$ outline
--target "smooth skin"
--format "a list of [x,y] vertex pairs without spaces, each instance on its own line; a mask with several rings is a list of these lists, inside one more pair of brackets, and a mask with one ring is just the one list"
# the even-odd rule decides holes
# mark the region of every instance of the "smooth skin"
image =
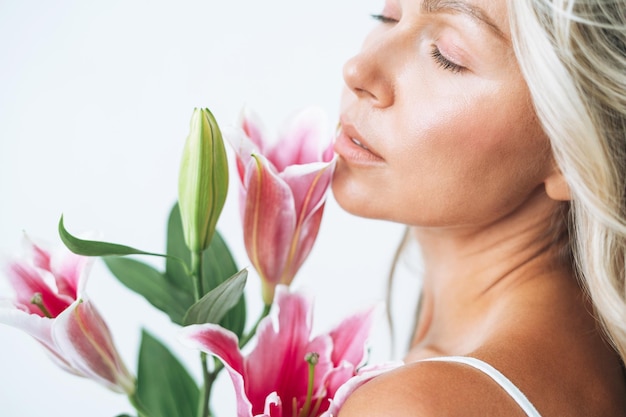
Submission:
[[498,385],[479,371],[461,364],[418,361],[432,356],[467,355],[486,361],[508,377],[531,401],[543,416],[626,416],[626,384],[619,357],[604,340],[592,313],[593,309],[555,241],[564,204],[569,198],[568,186],[552,159],[549,142],[534,115],[528,90],[520,72],[511,45],[506,0],[387,0],[376,27],[365,41],[361,51],[345,64],[341,117],[342,128],[334,146],[339,158],[333,182],[333,193],[340,206],[355,215],[406,223],[421,247],[424,267],[423,307],[405,365],[362,386],[348,400],[338,417],[421,416],[524,416],[522,410]]

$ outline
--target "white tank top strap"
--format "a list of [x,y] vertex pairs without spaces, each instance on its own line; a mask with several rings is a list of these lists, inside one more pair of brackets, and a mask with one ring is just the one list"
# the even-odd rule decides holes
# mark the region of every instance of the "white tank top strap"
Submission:
[[518,404],[529,417],[541,417],[537,410],[527,398],[511,381],[495,368],[483,361],[472,357],[458,356],[446,356],[442,357],[435,357],[422,360],[420,361],[431,361],[454,362],[468,365],[483,372],[490,377],[506,391]]

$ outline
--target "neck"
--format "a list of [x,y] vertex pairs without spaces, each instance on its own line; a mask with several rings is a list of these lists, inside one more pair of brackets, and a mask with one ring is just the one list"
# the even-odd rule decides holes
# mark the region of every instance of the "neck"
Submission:
[[502,309],[515,305],[516,299],[551,285],[557,280],[573,281],[568,267],[559,262],[558,247],[554,243],[555,237],[546,231],[553,230],[553,214],[559,207],[543,193],[537,193],[523,207],[491,224],[475,227],[453,228],[414,228],[413,233],[421,248],[424,268],[421,315],[415,333],[413,344],[419,350],[441,354],[462,354],[470,352],[494,331],[500,320]]

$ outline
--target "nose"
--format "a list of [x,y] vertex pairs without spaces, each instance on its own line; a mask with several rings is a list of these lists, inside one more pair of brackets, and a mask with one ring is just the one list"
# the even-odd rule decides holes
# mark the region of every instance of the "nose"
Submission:
[[359,53],[351,58],[344,64],[343,71],[343,78],[348,88],[360,99],[369,101],[374,107],[381,108],[385,108],[391,106],[394,100],[393,65],[387,54],[390,54],[389,48],[392,46],[381,42],[368,42]]

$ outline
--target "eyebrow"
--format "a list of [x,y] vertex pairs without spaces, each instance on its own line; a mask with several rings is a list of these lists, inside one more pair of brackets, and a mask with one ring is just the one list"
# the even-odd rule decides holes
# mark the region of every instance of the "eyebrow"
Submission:
[[500,38],[508,42],[508,38],[504,33],[482,8],[463,0],[423,0],[422,3],[421,8],[423,12],[432,13],[445,12],[462,13],[479,22],[485,25],[496,35]]

